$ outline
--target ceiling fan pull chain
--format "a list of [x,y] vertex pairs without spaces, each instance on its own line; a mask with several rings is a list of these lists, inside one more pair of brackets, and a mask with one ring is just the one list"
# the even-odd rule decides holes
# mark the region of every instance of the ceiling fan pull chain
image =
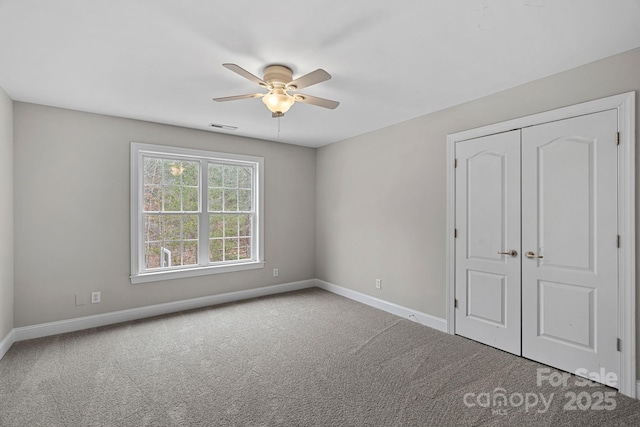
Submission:
[[277,136],[279,139],[280,135],[280,125],[281,117],[279,117],[277,118],[278,126],[278,136]]

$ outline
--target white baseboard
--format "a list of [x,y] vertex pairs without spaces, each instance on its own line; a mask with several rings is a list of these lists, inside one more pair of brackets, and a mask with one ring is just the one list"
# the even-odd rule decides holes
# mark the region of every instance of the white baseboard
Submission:
[[636,393],[635,398],[638,400],[640,400],[640,381],[637,380],[636,383]]
[[12,329],[0,342],[0,360],[3,358],[7,351],[8,351],[15,341],[15,329]]
[[393,303],[377,298],[349,289],[318,279],[316,279],[316,286],[325,290],[365,304],[407,319],[412,320],[424,325],[443,332],[447,333],[447,323],[445,319],[437,317],[424,313]]
[[[17,328],[13,329],[15,333],[14,340],[19,341],[81,330],[166,314],[192,309],[205,307],[286,292],[314,287],[316,283],[314,279],[227,293],[142,307],[58,321]],[[0,343],[0,350],[3,349],[1,345],[6,339]]]

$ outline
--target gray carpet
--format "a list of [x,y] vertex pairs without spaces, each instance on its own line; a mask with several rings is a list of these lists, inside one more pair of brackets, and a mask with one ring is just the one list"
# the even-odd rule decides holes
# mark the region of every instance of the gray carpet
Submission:
[[[536,371],[544,366],[459,337],[451,336],[318,289],[311,289],[45,338],[15,343],[0,363],[0,426],[499,426],[567,426],[640,425],[640,403],[602,386],[577,385],[573,376],[566,386],[553,387],[547,380],[538,387]],[[572,392],[578,399],[572,404]]]

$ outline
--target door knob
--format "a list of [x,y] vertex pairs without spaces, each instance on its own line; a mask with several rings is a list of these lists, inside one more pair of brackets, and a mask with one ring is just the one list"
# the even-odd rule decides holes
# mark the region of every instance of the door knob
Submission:
[[509,256],[515,257],[519,254],[518,253],[516,250],[508,250],[510,251],[502,252],[499,251],[498,254],[511,255]]
[[525,254],[526,257],[531,259],[536,258],[540,259],[544,257],[541,255],[535,255],[535,253],[531,251],[527,251]]

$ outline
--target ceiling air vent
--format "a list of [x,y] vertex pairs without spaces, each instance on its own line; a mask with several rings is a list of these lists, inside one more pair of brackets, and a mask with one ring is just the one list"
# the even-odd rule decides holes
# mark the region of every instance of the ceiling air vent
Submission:
[[234,131],[238,129],[238,127],[237,126],[223,125],[225,124],[210,123],[210,125],[209,126],[217,129],[221,129]]

